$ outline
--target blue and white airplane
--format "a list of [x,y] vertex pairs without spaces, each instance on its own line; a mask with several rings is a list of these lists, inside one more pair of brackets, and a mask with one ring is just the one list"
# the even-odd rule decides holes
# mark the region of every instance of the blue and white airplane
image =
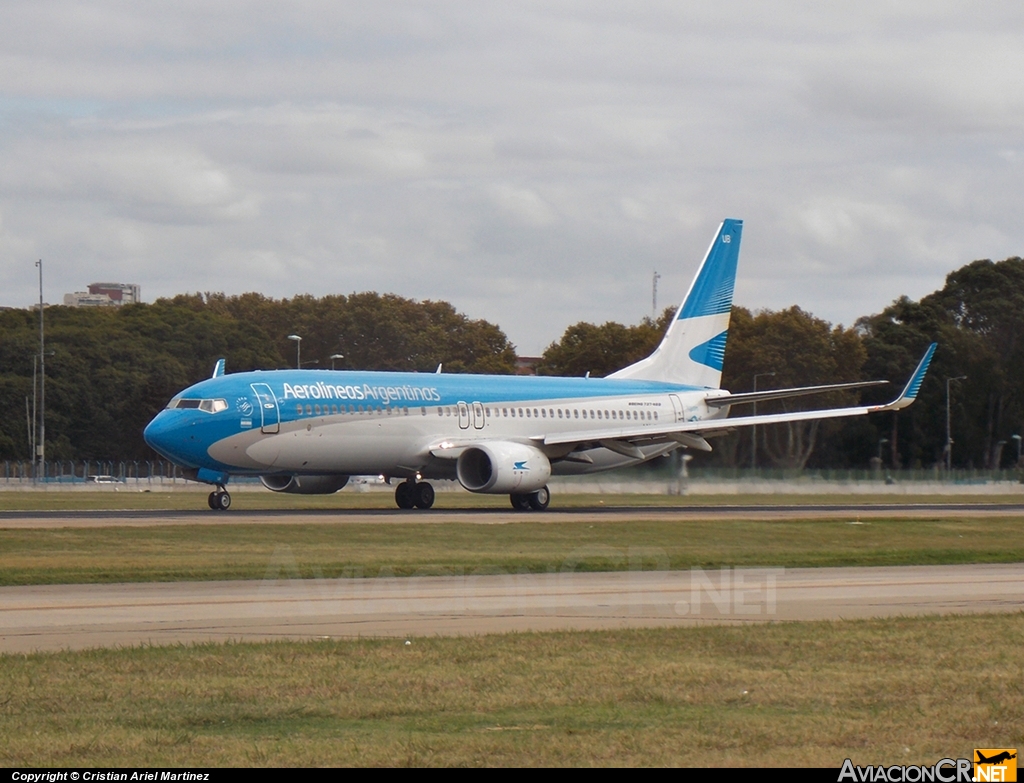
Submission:
[[710,452],[709,438],[745,426],[850,416],[904,408],[915,400],[936,346],[931,344],[903,392],[890,404],[726,418],[733,405],[874,385],[877,381],[733,394],[720,387],[743,221],[728,219],[722,223],[676,315],[658,348],[648,357],[605,378],[583,378],[306,370],[284,370],[225,374],[222,359],[211,377],[182,391],[146,426],[145,439],[153,449],[184,468],[187,477],[218,487],[209,497],[210,508],[226,510],[232,501],[225,487],[231,476],[259,476],[266,487],[279,492],[325,494],[339,491],[352,475],[379,475],[400,480],[394,495],[399,508],[431,508],[435,493],[427,479],[456,479],[470,492],[509,495],[515,510],[544,510],[549,503],[548,479],[553,475],[585,474],[643,462],[682,447]]

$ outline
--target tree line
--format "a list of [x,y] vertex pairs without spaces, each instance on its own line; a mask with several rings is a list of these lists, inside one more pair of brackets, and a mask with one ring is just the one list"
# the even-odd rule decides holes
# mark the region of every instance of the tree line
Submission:
[[[943,288],[917,301],[901,296],[882,312],[861,318],[851,327],[835,326],[795,306],[781,311],[733,309],[722,386],[735,392],[763,389],[875,379],[891,379],[893,386],[758,405],[758,412],[888,401],[898,392],[931,341],[940,344],[917,402],[905,411],[848,419],[758,427],[756,445],[748,428],[716,440],[714,453],[697,457],[723,467],[752,465],[779,467],[864,467],[879,458],[890,467],[929,467],[945,460],[946,387],[949,380],[953,464],[958,467],[1003,468],[1017,462],[1017,434],[1024,434],[1024,261],[1016,257],[997,262],[978,260],[949,274]],[[153,456],[141,437],[144,426],[179,390],[209,375],[216,358],[225,357],[230,372],[294,367],[298,358],[292,335],[300,336],[303,367],[432,372],[442,363],[445,372],[514,373],[516,351],[499,326],[462,315],[448,302],[418,301],[370,292],[324,297],[301,296],[278,300],[259,295],[191,294],[118,308],[46,308],[47,457],[54,459],[146,459]],[[658,344],[675,313],[667,308],[657,320],[645,319],[637,325],[576,323],[548,347],[536,369],[540,374],[605,376],[644,357]],[[34,357],[38,355],[38,311],[4,310],[0,312],[0,401],[8,413],[0,422],[0,459],[29,459],[31,408]]]
[[[714,453],[694,455],[705,464],[734,467],[757,465],[792,469],[867,467],[875,459],[890,468],[922,468],[944,463],[946,452],[946,389],[948,381],[953,466],[991,469],[1012,466],[1018,461],[1018,435],[1024,435],[1024,261],[1014,256],[1003,261],[979,260],[948,274],[943,288],[915,302],[902,296],[878,314],[862,317],[851,327],[835,326],[795,306],[785,310],[753,312],[734,306],[724,360],[723,387],[735,392],[758,390],[878,379],[893,381],[891,386],[760,404],[757,413],[886,402],[897,394],[932,341],[940,344],[916,403],[903,411],[857,418],[781,424],[758,428],[756,446],[748,428],[716,440]],[[546,350],[537,371],[547,374],[605,375],[643,358],[657,345],[675,312],[668,308],[656,322],[645,318],[639,325],[577,323]],[[735,408],[733,415],[750,414],[749,406]]]
[[[446,302],[418,302],[397,296],[372,293],[277,300],[253,293],[237,296],[194,294],[116,308],[47,307],[45,311],[46,358],[46,453],[48,459],[147,459],[154,456],[142,438],[143,428],[174,394],[209,375],[217,359],[224,356],[229,372],[296,367],[296,344],[287,335],[300,335],[303,367],[402,371],[432,372],[443,362],[445,372],[512,373],[515,369],[515,350],[504,333],[492,323],[468,318]],[[39,351],[38,310],[0,310],[0,403],[8,414],[0,420],[0,459],[30,459],[31,409],[34,361]]]

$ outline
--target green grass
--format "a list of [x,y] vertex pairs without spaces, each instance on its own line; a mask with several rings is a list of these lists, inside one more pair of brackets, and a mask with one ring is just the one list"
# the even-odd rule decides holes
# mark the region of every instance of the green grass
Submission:
[[644,520],[642,510],[632,522],[603,521],[599,514],[591,521],[548,522],[526,521],[508,524],[374,522],[295,524],[237,524],[0,530],[0,585],[234,579],[398,575],[510,571],[609,570],[735,566],[827,566],[933,564],[1024,561],[1024,527],[1019,518],[911,519],[873,519],[856,525],[856,518],[820,520],[727,520],[686,518]]
[[661,765],[838,766],[849,756],[857,764],[934,764],[939,758],[965,756],[975,747],[1022,747],[1024,738],[1024,614],[1007,615],[576,633],[522,634],[404,640],[208,645],[0,656],[0,766],[30,766],[481,765]]
[[[566,493],[554,491],[551,508],[592,508],[602,506],[625,507],[771,505],[880,504],[965,503],[981,505],[1024,502],[1024,495],[1016,494],[971,495],[823,494],[792,495],[786,494],[699,495]],[[35,511],[159,510],[174,511],[206,509],[206,490],[182,487],[171,491],[156,489],[152,491],[130,489],[99,491],[56,490],[36,491],[0,490],[0,512]],[[233,491],[233,512],[266,510],[395,509],[392,491],[344,492],[332,495],[310,496],[285,494],[259,490]],[[457,492],[438,492],[435,509],[493,508],[510,509],[507,495],[494,496]]]

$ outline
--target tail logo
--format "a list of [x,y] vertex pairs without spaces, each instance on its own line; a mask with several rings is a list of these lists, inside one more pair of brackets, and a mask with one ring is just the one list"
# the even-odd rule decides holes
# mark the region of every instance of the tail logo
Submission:
[[693,361],[721,372],[724,365],[724,359],[728,330],[725,330],[708,341],[694,347],[688,354],[689,358]]

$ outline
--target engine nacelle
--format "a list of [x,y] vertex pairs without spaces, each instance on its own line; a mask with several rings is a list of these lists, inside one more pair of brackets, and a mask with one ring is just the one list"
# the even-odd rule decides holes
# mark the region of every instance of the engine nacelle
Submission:
[[464,488],[472,492],[495,494],[529,493],[544,488],[551,475],[551,464],[546,455],[535,447],[523,444],[507,442],[491,442],[469,447],[458,457],[456,469],[458,479]]
[[298,494],[333,494],[345,486],[350,478],[346,475],[272,475],[260,477],[262,484],[271,491]]

